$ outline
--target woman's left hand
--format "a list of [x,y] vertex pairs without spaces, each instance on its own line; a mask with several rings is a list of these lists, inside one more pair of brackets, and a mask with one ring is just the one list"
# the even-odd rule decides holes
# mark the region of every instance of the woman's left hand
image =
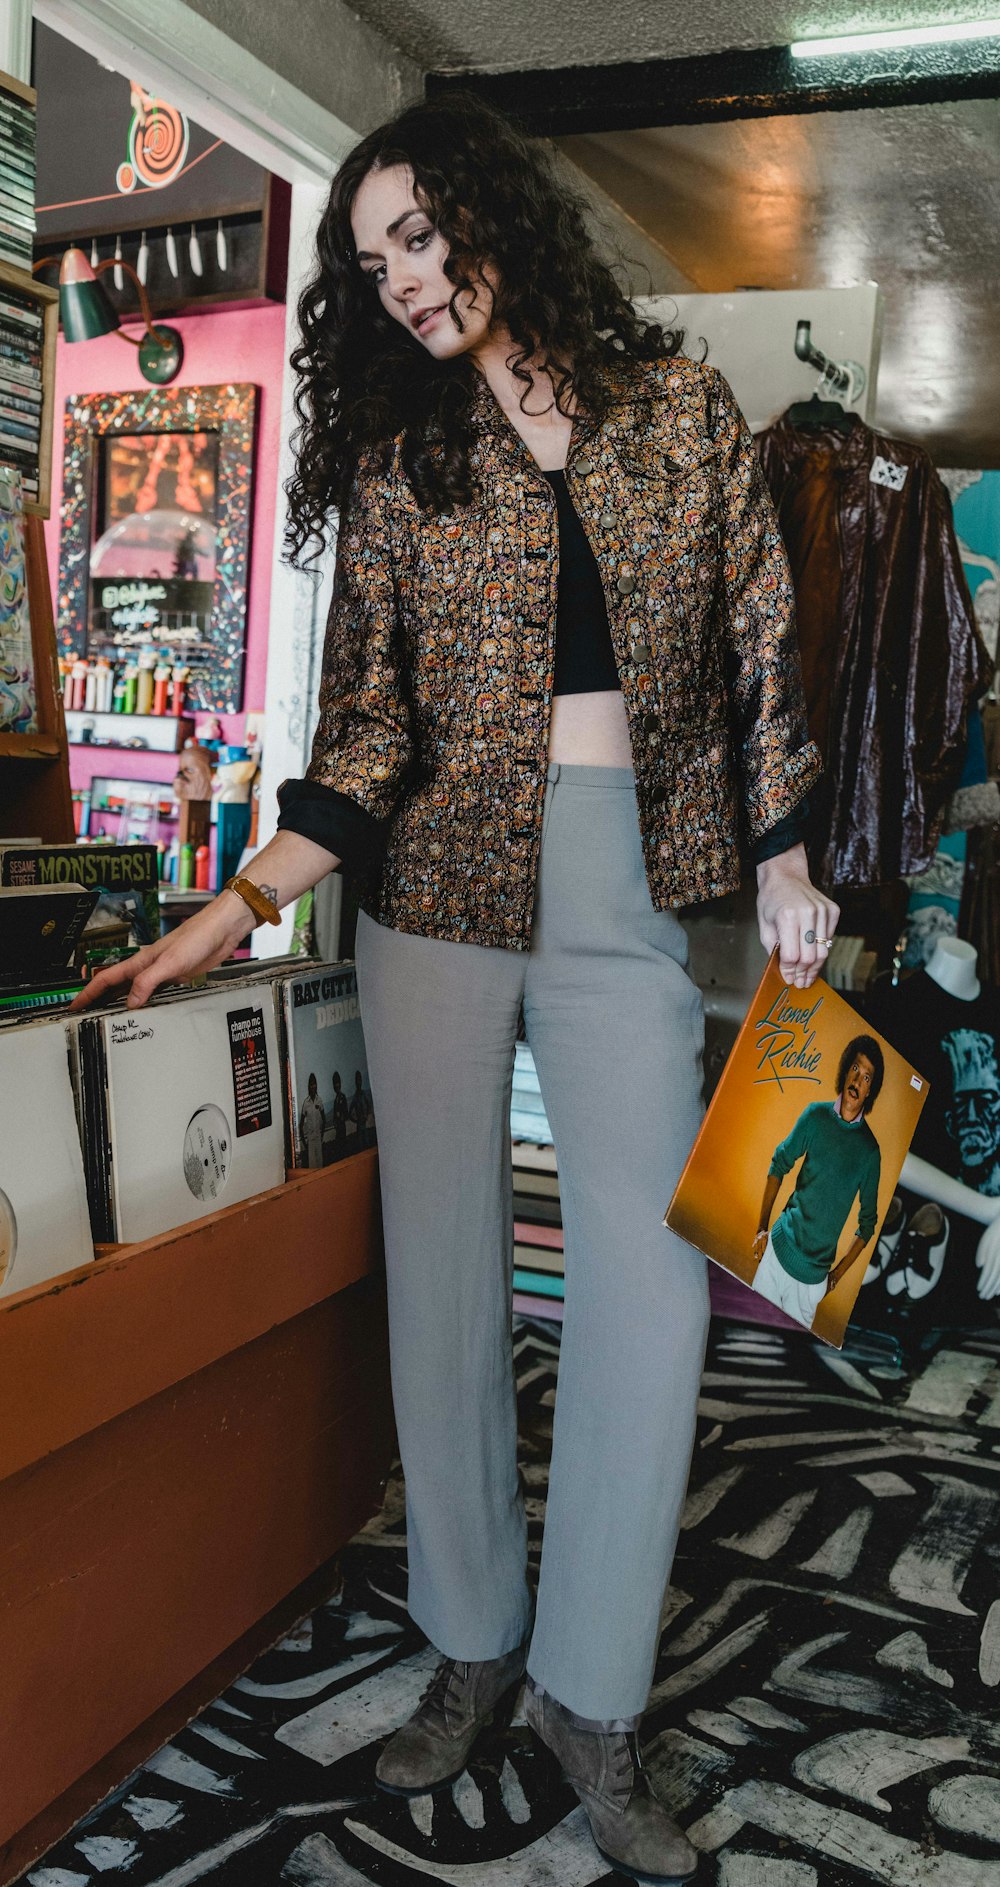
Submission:
[[785,983],[799,988],[810,988],[824,963],[841,914],[838,905],[811,883],[804,845],[800,844],[757,865],[758,892],[757,909],[761,941],[768,954],[778,946],[780,971]]

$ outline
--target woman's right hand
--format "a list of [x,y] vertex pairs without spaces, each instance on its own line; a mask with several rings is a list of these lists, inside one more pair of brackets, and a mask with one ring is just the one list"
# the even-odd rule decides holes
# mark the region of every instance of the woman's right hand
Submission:
[[128,986],[127,1007],[140,1007],[165,983],[189,980],[226,960],[253,926],[253,914],[235,892],[223,892],[210,904],[152,944],[96,973],[73,999],[69,1013],[79,1012],[109,995],[119,995]]

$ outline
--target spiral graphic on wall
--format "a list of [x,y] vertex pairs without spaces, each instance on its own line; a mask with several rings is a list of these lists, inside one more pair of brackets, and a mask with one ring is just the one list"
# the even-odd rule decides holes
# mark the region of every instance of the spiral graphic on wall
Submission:
[[189,128],[185,115],[175,107],[146,93],[136,82],[131,82],[132,116],[128,133],[128,155],[116,173],[117,187],[123,193],[130,193],[140,184],[153,189],[163,188],[174,180],[184,166],[188,150]]

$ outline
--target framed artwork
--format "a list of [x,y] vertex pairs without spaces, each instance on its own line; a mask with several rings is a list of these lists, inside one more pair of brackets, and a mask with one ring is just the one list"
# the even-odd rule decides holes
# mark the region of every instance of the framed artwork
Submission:
[[257,389],[246,383],[199,387],[164,387],[71,397],[66,404],[63,502],[56,628],[62,653],[127,664],[149,649],[190,670],[187,710],[233,713],[242,707]]

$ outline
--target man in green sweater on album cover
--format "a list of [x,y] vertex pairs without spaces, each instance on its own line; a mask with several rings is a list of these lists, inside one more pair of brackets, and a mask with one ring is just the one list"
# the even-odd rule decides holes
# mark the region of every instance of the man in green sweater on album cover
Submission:
[[[884,1061],[880,1045],[872,1036],[858,1036],[845,1047],[838,1072],[836,1101],[808,1105],[773,1155],[763,1197],[759,1225],[752,1249],[758,1261],[752,1287],[809,1329],[818,1305],[850,1269],[874,1235],[877,1223],[881,1159],[879,1146],[868,1122],[884,1080]],[[799,1159],[803,1161],[791,1196],[769,1235],[770,1216],[782,1181]],[[860,1202],[857,1235],[843,1258],[836,1263],[837,1245],[856,1196]]]

